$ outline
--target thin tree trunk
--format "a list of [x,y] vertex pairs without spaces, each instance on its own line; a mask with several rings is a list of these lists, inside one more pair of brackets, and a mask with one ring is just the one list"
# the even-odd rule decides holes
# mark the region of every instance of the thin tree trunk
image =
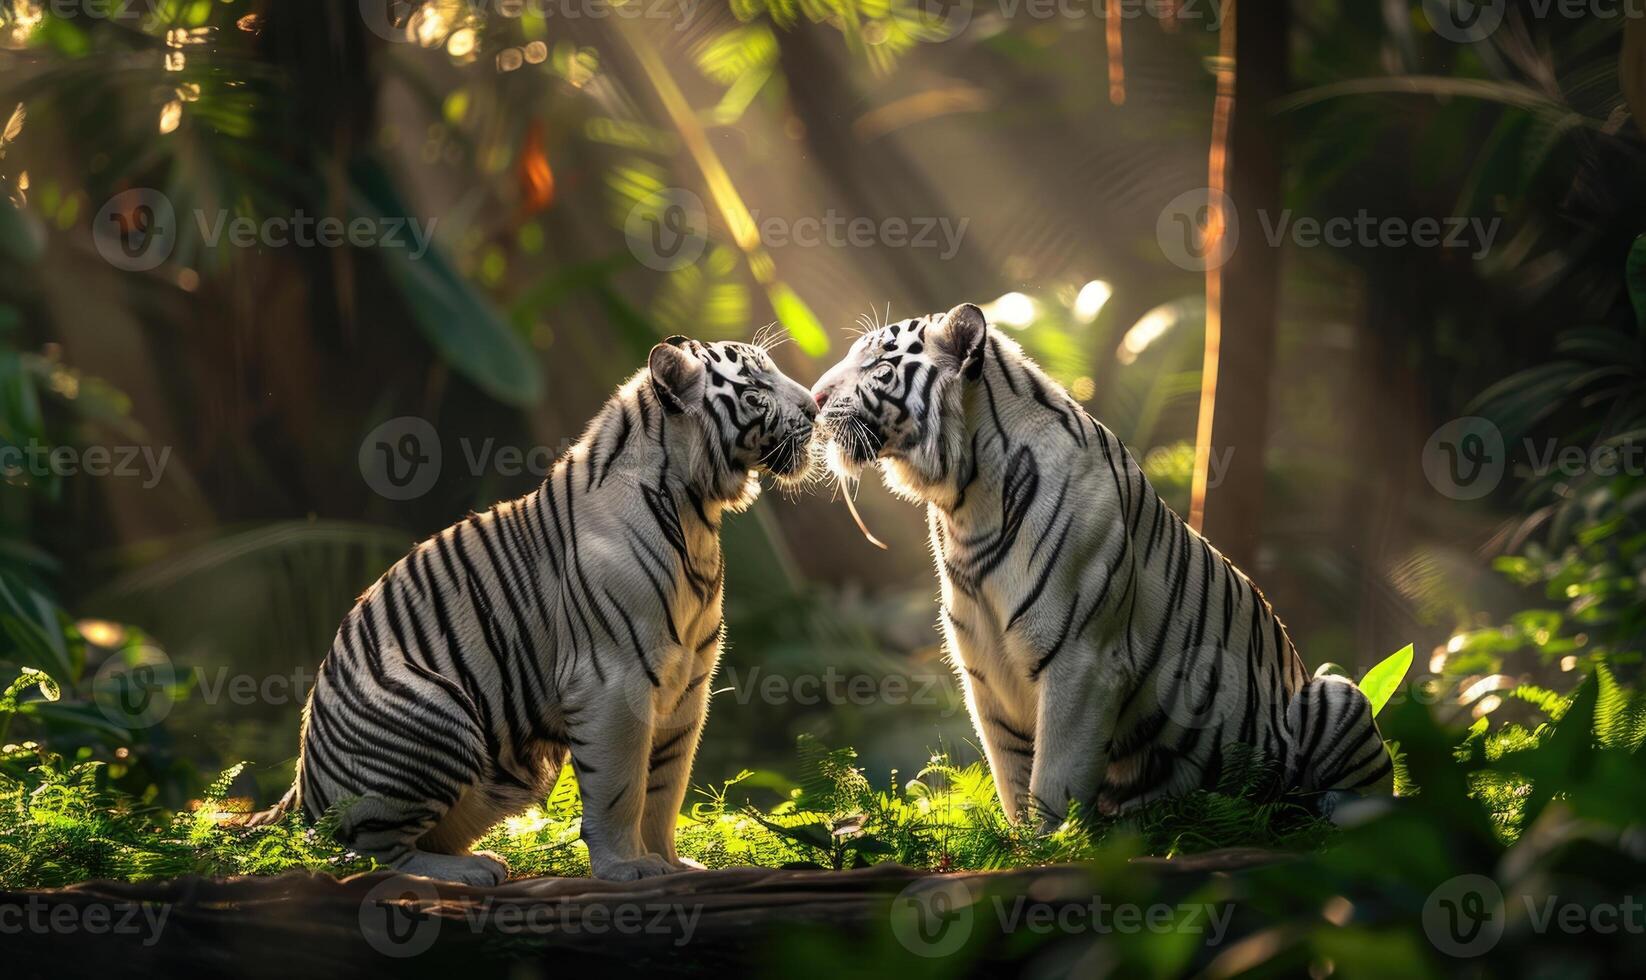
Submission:
[[[1230,0],[1225,11],[1208,185],[1231,200],[1240,237],[1223,265],[1208,269],[1205,355],[1190,522],[1239,565],[1254,567],[1261,532],[1266,434],[1276,329],[1280,254],[1261,234],[1260,212],[1273,217],[1280,209],[1283,138],[1270,106],[1286,91],[1288,12],[1285,4],[1251,5]],[[1212,459],[1227,460],[1219,485],[1209,486]]]

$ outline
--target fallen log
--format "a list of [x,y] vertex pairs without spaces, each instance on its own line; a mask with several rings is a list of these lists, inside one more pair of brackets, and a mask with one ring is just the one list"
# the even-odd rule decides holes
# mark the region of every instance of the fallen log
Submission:
[[[767,973],[800,959],[812,974],[834,961],[844,968],[892,973],[946,959],[948,975],[1010,975],[1026,962],[1056,961],[1094,978],[1127,957],[1116,944],[1169,932],[1184,939],[1188,897],[1234,905],[1229,874],[1284,859],[1270,851],[1229,850],[1176,859],[1139,859],[1114,869],[1069,865],[1003,871],[933,874],[890,864],[848,871],[740,869],[695,872],[625,883],[565,878],[524,879],[481,889],[378,871],[345,879],[291,872],[277,877],[199,878],[138,882],[95,881],[60,889],[0,892],[0,940],[11,977],[230,975],[313,979],[391,973],[398,976],[508,975],[565,977],[568,969],[620,970],[650,976]],[[1197,918],[1204,942],[1190,945],[1190,962],[1205,962],[1231,934]]]

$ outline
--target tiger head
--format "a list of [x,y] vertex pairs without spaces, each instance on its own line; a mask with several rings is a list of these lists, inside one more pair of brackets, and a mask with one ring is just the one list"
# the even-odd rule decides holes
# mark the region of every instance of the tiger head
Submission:
[[812,386],[812,393],[820,409],[819,425],[827,441],[830,467],[842,477],[856,478],[864,465],[879,458],[923,482],[938,480],[936,463],[946,455],[943,439],[959,437],[959,432],[944,432],[944,420],[959,404],[957,379],[976,380],[982,369],[983,348],[989,332],[982,311],[973,304],[961,304],[950,311],[893,323],[860,336],[845,357]]
[[676,334],[653,347],[648,362],[650,385],[666,414],[695,420],[703,434],[700,457],[692,462],[699,479],[723,500],[751,499],[758,486],[758,472],[770,472],[782,486],[794,486],[804,481],[811,469],[813,428],[819,410],[806,388],[781,372],[761,345],[724,341],[703,343]]

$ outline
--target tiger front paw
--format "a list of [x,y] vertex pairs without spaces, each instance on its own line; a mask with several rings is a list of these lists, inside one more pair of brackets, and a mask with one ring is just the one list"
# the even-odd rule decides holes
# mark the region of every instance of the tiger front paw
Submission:
[[656,854],[647,854],[635,859],[598,862],[592,869],[594,878],[610,881],[631,881],[677,873],[683,869]]

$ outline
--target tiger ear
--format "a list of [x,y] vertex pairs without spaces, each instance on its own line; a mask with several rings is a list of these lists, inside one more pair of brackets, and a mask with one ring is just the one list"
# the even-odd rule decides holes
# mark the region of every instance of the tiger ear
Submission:
[[984,348],[987,338],[987,323],[980,307],[970,303],[964,303],[953,308],[944,318],[937,336],[938,350],[951,367],[961,373],[969,380],[976,380],[982,373]]
[[648,364],[652,387],[667,412],[676,413],[684,411],[686,405],[700,399],[705,368],[687,347],[693,342],[682,336],[675,335],[654,346],[649,355]]

